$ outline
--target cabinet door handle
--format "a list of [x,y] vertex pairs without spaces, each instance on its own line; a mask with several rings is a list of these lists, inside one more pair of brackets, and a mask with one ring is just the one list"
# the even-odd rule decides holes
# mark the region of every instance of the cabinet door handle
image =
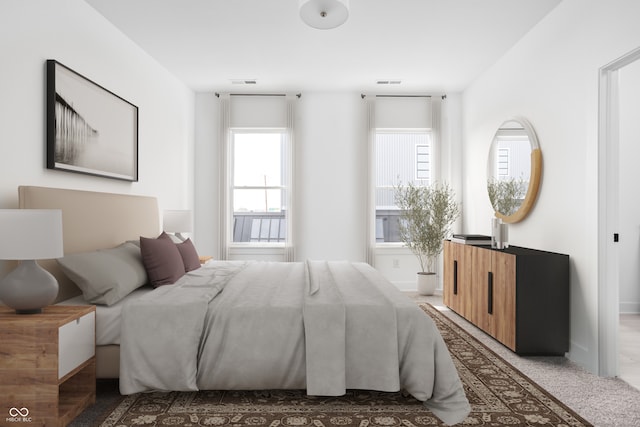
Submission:
[[489,314],[493,314],[493,274],[492,272],[488,272],[488,312]]
[[457,260],[454,260],[453,263],[453,291],[454,295],[458,295],[458,265]]

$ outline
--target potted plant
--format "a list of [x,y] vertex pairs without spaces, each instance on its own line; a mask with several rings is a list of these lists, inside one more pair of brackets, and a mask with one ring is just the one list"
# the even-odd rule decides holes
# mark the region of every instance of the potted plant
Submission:
[[422,295],[432,295],[436,287],[436,261],[443,249],[443,241],[449,236],[451,227],[460,214],[460,207],[451,188],[446,184],[435,183],[430,186],[417,186],[412,183],[405,185],[399,184],[394,190],[395,201],[397,206],[401,211],[399,225],[399,232],[401,240],[414,254],[418,258],[421,270],[418,274],[418,292]]

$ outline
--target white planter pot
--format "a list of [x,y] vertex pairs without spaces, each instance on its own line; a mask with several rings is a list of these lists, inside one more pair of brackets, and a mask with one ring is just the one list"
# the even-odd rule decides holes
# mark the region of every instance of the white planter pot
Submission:
[[437,278],[436,273],[419,272],[417,275],[417,287],[419,295],[433,295],[435,291],[437,284]]

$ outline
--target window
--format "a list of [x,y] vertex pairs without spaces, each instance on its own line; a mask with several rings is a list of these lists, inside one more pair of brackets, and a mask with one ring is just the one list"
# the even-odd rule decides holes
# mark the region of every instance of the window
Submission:
[[260,259],[276,261],[295,261],[294,233],[295,207],[292,198],[295,187],[295,181],[293,160],[295,156],[295,106],[300,95],[280,94],[219,94],[220,111],[220,182],[219,259]]
[[394,187],[400,184],[406,184],[410,182],[416,185],[427,186],[433,181],[431,160],[432,142],[432,134],[430,129],[376,129],[374,146],[375,156],[374,164],[376,224],[375,228],[376,242],[400,242],[398,227],[400,212],[395,204],[394,197]]
[[368,136],[367,140],[368,174],[367,208],[366,259],[369,264],[374,265],[378,262],[390,262],[389,256],[406,256],[410,251],[401,242],[399,228],[401,212],[395,204],[394,188],[400,184],[412,184],[418,186],[428,186],[440,179],[440,127],[442,119],[441,110],[443,96],[415,95],[362,95],[367,105]]
[[287,202],[288,162],[289,152],[286,129],[257,129],[231,129],[231,205],[233,209],[232,232],[232,243],[272,244],[285,242],[287,237]]

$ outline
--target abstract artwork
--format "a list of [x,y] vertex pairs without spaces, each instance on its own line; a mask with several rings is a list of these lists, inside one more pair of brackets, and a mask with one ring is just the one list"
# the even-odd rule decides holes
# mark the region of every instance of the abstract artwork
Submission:
[[47,168],[131,181],[138,181],[138,108],[110,91],[54,60],[47,60]]

